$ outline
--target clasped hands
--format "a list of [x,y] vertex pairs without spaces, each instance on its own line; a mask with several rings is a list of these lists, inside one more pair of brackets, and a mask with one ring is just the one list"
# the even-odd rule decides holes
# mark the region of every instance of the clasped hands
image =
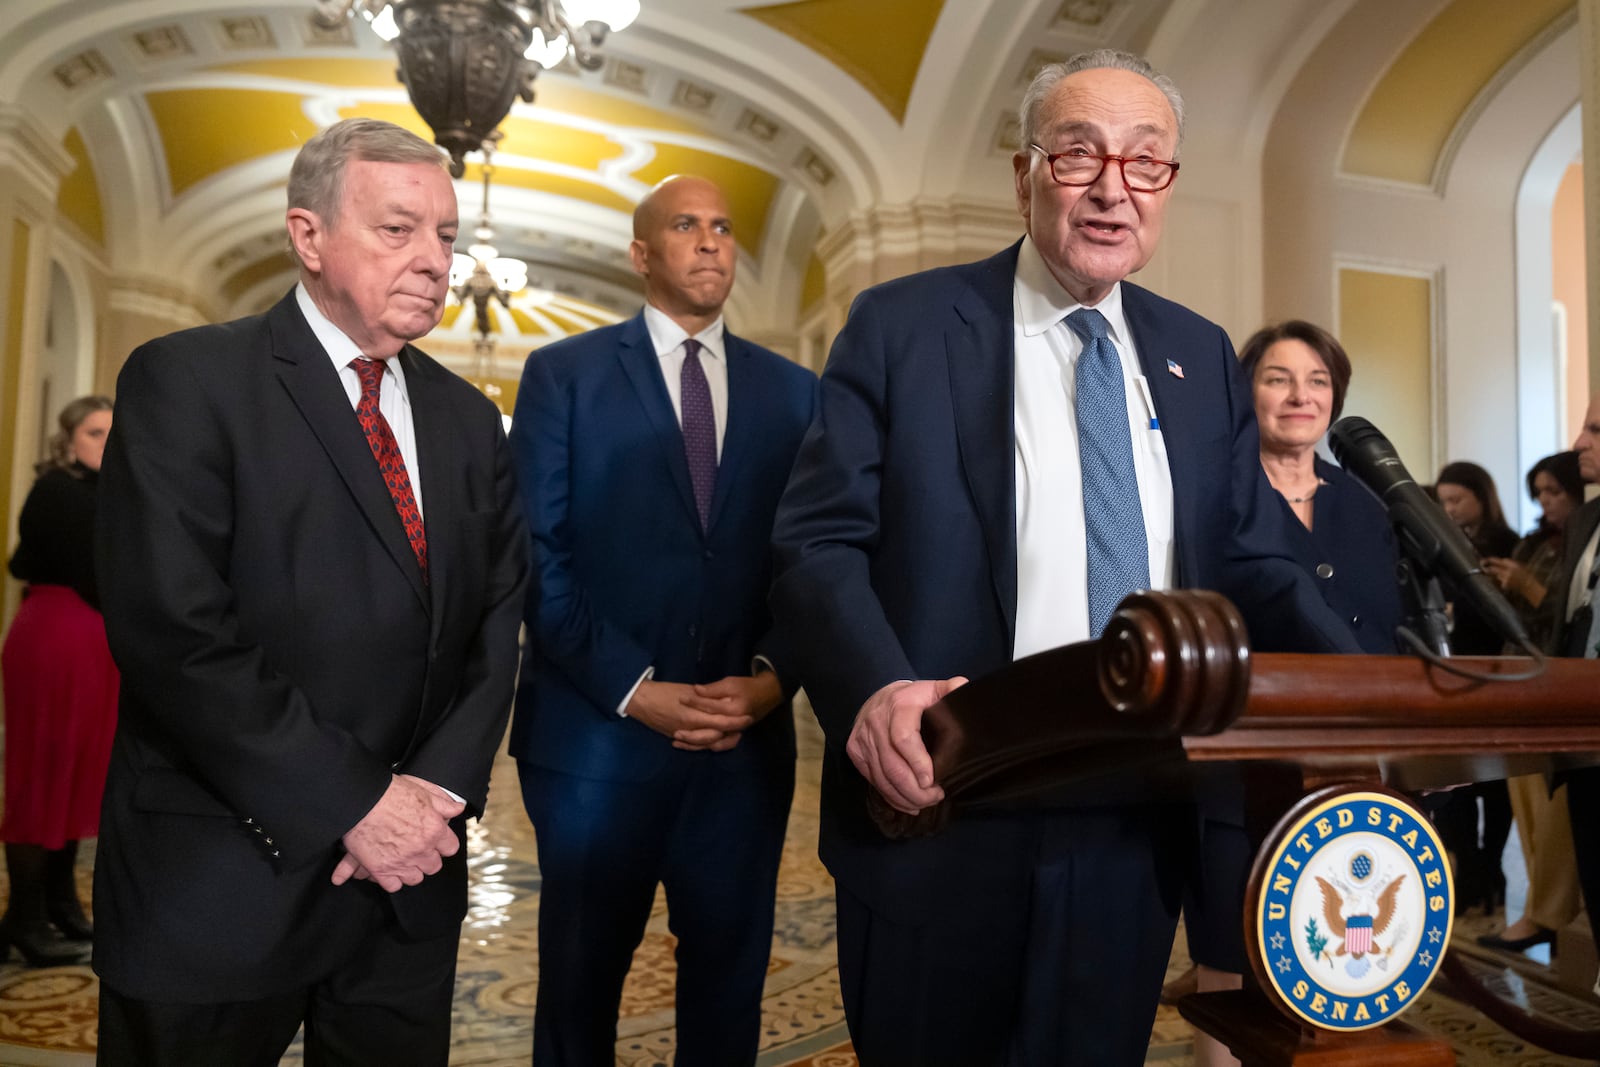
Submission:
[[464,811],[464,805],[441,788],[413,775],[393,775],[387,789],[376,805],[341,838],[346,851],[332,873],[333,885],[341,885],[352,878],[372,880],[389,893],[396,892],[405,886],[415,885],[441,869],[444,858],[456,854],[461,844],[449,821]]
[[696,685],[649,680],[641,681],[625,709],[627,716],[672,739],[673,748],[725,752],[737,745],[744,731],[762,719],[782,702],[782,691],[776,675],[770,671],[763,671],[753,676],[729,676],[712,683]]
[[968,681],[960,675],[949,679],[893,682],[874,693],[859,710],[845,749],[855,767],[895,809],[911,816],[943,800],[945,791],[934,780],[932,760],[922,739],[920,724],[925,710]]

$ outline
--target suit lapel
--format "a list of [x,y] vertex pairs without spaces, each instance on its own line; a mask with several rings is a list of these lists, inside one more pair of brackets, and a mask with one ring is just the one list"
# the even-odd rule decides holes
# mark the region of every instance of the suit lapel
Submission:
[[1181,347],[1148,302],[1146,292],[1124,281],[1122,293],[1123,307],[1162,435],[1173,494],[1174,543],[1177,547],[1178,573],[1174,575],[1175,582],[1181,583],[1184,575],[1196,574],[1197,560],[1190,558],[1186,551],[1194,540],[1183,535],[1187,518],[1197,513],[1199,487],[1215,484],[1214,474],[1187,470],[1194,450],[1185,447],[1191,436],[1188,415],[1190,408],[1184,401],[1185,380],[1169,370],[1168,359],[1180,354]]
[[761,383],[755,372],[752,353],[743,342],[724,330],[724,345],[728,392],[727,419],[715,485],[708,528],[714,528],[736,481],[739,468],[756,443]]
[[970,288],[956,296],[954,311],[960,321],[945,331],[945,346],[957,441],[967,488],[976,508],[988,552],[992,585],[1006,621],[1008,645],[1014,643],[1017,595],[1015,476],[1013,291],[1017,246],[983,263],[970,280]]
[[426,606],[428,599],[417,563],[399,517],[344,388],[328,356],[299,311],[292,291],[268,316],[279,379],[322,446],[374,532]]
[[625,374],[629,380],[658,443],[682,502],[697,529],[699,525],[699,514],[695,502],[684,448],[682,432],[667,392],[659,359],[654,350],[641,313],[625,325],[617,355]]
[[[432,624],[436,638],[444,618],[445,595],[454,573],[457,525],[452,519],[464,512],[459,496],[461,482],[452,474],[463,469],[456,459],[460,446],[459,436],[453,432],[444,390],[431,380],[437,369],[424,361],[420,352],[408,344],[399,355],[405,376],[415,435],[428,551],[428,588],[415,583],[425,602],[433,606]],[[406,569],[407,575],[421,579],[413,554],[409,557],[414,566]]]
[[1568,535],[1565,540],[1564,553],[1566,557],[1563,570],[1569,582],[1578,566],[1596,527],[1600,525],[1600,497],[1581,505],[1573,514],[1569,523]]

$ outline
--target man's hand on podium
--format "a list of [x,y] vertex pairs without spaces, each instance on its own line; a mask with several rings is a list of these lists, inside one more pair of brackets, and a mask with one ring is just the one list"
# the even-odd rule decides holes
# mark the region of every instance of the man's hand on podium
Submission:
[[959,675],[950,679],[893,682],[874,693],[858,712],[846,749],[857,770],[873,785],[893,808],[910,815],[943,800],[944,791],[934,780],[932,761],[921,737],[920,726],[923,711],[968,681]]

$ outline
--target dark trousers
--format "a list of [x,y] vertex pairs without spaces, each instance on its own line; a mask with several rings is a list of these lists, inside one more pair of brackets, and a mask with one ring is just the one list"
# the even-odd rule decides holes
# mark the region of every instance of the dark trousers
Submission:
[[998,820],[981,860],[992,877],[927,888],[941,901],[935,918],[910,924],[874,910],[841,884],[836,888],[841,989],[854,1046],[863,1067],[1046,1067],[1057,1064],[1132,1067],[1143,1064],[1173,939],[1194,831],[1192,808],[1076,811],[1016,817],[1026,825],[1020,834],[1013,819]]
[[539,932],[540,978],[535,1016],[534,1063],[542,1067],[610,1067],[615,1062],[616,1026],[624,980],[647,923],[658,883],[665,888],[669,928],[677,941],[677,1064],[681,1067],[733,1067],[754,1062],[758,1044],[762,991],[771,950],[777,873],[794,783],[793,763],[760,773],[730,773],[717,766],[715,753],[675,758],[664,775],[650,782],[604,782],[575,777],[525,763],[519,765],[524,801],[535,829],[542,882]]
[[[1499,903],[1503,902],[1505,881],[1500,862],[1510,833],[1512,817],[1509,795],[1505,782],[1495,780],[1452,790],[1433,814],[1434,823],[1445,846],[1456,858],[1456,894],[1459,913],[1469,907],[1482,905],[1486,914],[1492,914]],[[1479,800],[1482,804],[1482,833],[1479,828]]]
[[1183,912],[1187,942],[1191,959],[1195,963],[1218,971],[1241,974],[1249,968],[1244,939],[1243,911],[1246,886],[1255,854],[1255,846],[1245,828],[1229,822],[1206,819],[1201,824],[1196,869],[1184,893]]
[[1567,798],[1572,825],[1574,854],[1580,886],[1587,909],[1595,943],[1600,946],[1600,905],[1588,902],[1600,902],[1600,767],[1565,772],[1563,779],[1567,788]]
[[306,1067],[369,1067],[375,1063],[420,1067],[449,1062],[451,1009],[459,934],[417,942],[406,937],[391,916],[339,969],[307,986],[254,1001],[208,1004],[167,1003],[128,996],[100,982],[98,1064],[115,1067],[274,1067],[304,1022]]

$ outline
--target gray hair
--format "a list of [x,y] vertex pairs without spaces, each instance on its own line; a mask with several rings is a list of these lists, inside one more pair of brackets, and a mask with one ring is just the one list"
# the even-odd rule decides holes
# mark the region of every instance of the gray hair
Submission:
[[1040,105],[1063,79],[1078,72],[1094,69],[1112,69],[1129,71],[1148,79],[1165,95],[1174,113],[1177,125],[1177,144],[1181,146],[1184,128],[1185,110],[1182,95],[1171,79],[1158,71],[1144,58],[1134,54],[1111,49],[1100,49],[1074,55],[1063,62],[1046,65],[1034,77],[1024,95],[1019,112],[1022,146],[1026,146],[1037,141],[1036,117]]
[[[447,161],[441,150],[410,131],[387,121],[368,118],[352,118],[340,121],[315,135],[302,146],[292,164],[287,187],[288,207],[304,209],[317,215],[325,226],[332,227],[338,218],[347,163],[354,161],[409,164],[431,164],[448,173]],[[299,261],[291,242],[290,253]]]

